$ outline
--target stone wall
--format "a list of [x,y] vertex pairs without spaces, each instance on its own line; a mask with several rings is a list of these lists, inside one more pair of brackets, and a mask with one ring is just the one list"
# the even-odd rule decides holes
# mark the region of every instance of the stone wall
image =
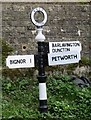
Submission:
[[37,2],[90,2],[90,0],[1,0],[1,2],[34,2],[32,3]]
[[[9,2],[11,3],[2,3],[2,36],[3,40],[5,40],[9,43],[11,44],[14,49],[14,54],[34,54],[37,50],[37,45],[35,39],[36,33],[36,29],[32,22],[31,23],[30,15],[31,11],[35,8],[37,7],[41,7],[45,9],[48,15],[48,20],[45,26],[44,25],[44,30],[43,32],[46,37],[46,42],[49,41],[72,41],[76,40],[81,41],[82,45],[82,56],[89,56],[89,52],[91,48],[91,43],[89,46],[90,41],[89,41],[91,37],[90,36],[90,24],[91,26],[90,17],[90,7],[89,3],[60,3],[62,2],[56,3],[17,3],[13,3]],[[23,48],[26,47],[25,49]]]

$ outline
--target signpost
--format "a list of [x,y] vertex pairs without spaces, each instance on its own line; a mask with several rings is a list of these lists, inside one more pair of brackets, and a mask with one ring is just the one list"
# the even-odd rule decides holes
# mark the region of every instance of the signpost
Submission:
[[[46,23],[47,19],[47,15],[45,10],[39,7],[37,8],[36,8],[32,11],[31,16],[32,21],[34,25],[36,25],[38,33],[35,39],[37,40],[38,48],[38,67],[39,75],[38,73],[39,88],[39,111],[42,112],[47,112],[47,107],[48,109],[47,104],[47,98],[46,85],[46,81],[45,68],[46,64],[45,66],[45,60],[46,56],[44,55],[46,55],[45,44],[44,39],[45,41],[45,37],[42,33],[43,28],[42,30],[42,28],[45,23]],[[44,18],[42,22],[36,22],[34,16],[35,12],[36,14],[37,12],[41,13],[40,12],[43,14]]]
[[[35,63],[38,67],[38,78],[37,76],[39,83],[39,111],[42,112],[47,112],[48,107],[47,106],[47,100],[46,83],[46,78],[47,78],[45,74],[45,67],[49,65],[50,66],[57,65],[61,65],[74,63],[78,63],[81,58],[80,53],[81,49],[82,51],[81,44],[79,41],[74,41],[56,42],[50,42],[48,43],[44,42],[45,38],[45,37],[42,33],[43,29],[42,28],[44,24],[45,24],[47,20],[47,16],[46,11],[42,8],[38,7],[33,10],[31,14],[31,19],[33,23],[37,28],[37,32],[38,32],[37,36],[34,38],[37,40],[38,48],[38,55],[20,55],[8,56],[6,59],[6,66],[13,69],[14,68],[28,68],[35,67]],[[38,23],[35,19],[35,15],[38,11],[39,14],[40,12],[42,13],[44,17],[43,21],[39,22]]]
[[34,55],[15,55],[13,56],[8,56],[6,60],[6,66],[8,66],[10,68],[28,68],[36,66],[34,64]]
[[81,51],[82,50],[81,45],[82,44],[78,41],[66,41],[64,42],[49,42],[49,53],[59,53],[63,52],[76,51]]
[[72,51],[70,52],[64,52],[60,54],[58,53],[54,53],[48,54],[48,62],[49,66],[57,65],[61,65],[74,63],[78,63],[80,59],[80,52],[76,51]]

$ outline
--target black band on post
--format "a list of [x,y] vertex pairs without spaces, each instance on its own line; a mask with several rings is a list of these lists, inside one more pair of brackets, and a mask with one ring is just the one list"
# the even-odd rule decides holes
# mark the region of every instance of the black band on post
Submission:
[[48,107],[47,106],[47,100],[39,100],[39,107],[40,105],[39,110],[41,112],[47,112]]

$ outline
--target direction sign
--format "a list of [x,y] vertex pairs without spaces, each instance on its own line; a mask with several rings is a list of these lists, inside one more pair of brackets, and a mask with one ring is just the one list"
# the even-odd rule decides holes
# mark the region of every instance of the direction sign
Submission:
[[10,68],[27,68],[34,67],[34,55],[15,55],[13,56],[8,56],[6,59],[6,66],[8,66]]
[[80,52],[76,51],[71,51],[69,52],[63,52],[60,54],[58,53],[54,54],[56,53],[52,53],[50,54],[49,52],[48,56],[48,60],[49,66],[58,65],[69,64],[74,63],[78,63],[80,59]]
[[82,47],[81,49],[81,43],[78,41],[66,41],[64,42],[49,42],[49,53],[58,53],[63,52],[76,51],[81,51]]

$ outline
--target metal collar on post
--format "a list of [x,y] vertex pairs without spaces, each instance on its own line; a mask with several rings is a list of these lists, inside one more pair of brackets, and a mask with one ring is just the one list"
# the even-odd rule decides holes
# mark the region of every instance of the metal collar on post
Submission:
[[38,32],[37,37],[36,35],[35,40],[37,40],[37,42],[43,42],[45,39],[45,37],[42,33],[43,28],[42,30],[42,28],[38,28],[37,30]]

